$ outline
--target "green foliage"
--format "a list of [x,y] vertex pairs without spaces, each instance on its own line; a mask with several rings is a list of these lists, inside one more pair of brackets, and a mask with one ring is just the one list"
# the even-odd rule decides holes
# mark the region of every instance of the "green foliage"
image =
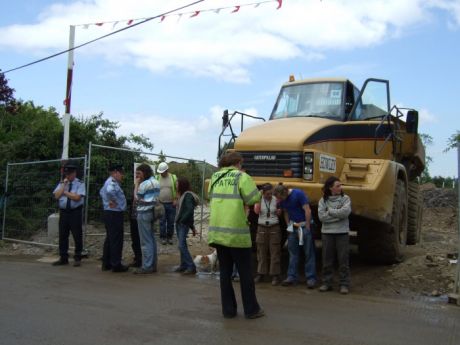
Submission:
[[14,100],[14,92],[15,90],[8,86],[8,84],[7,79],[6,79],[4,74],[3,74],[0,69],[0,105],[4,106],[10,104],[15,101]]
[[[14,90],[9,87],[4,75],[0,73],[0,196],[4,197],[5,185],[5,178],[7,163],[37,161],[55,160],[60,158],[62,153],[63,128],[60,116],[54,108],[45,108],[41,106],[36,106],[32,101],[16,101],[13,96]],[[6,217],[7,222],[5,231],[9,236],[26,239],[46,226],[46,218],[56,207],[56,203],[51,194],[60,178],[60,162],[50,164],[36,164],[24,166],[10,165],[10,173],[8,183],[8,211]],[[140,135],[117,136],[116,131],[119,126],[117,122],[104,119],[102,112],[88,117],[70,117],[70,130],[69,157],[84,157],[88,151],[89,142],[101,145],[124,149],[130,149],[132,144],[142,148],[152,149],[153,145],[146,136]],[[107,178],[107,167],[110,162],[121,161],[126,157],[131,162],[135,159],[141,159],[139,154],[128,153],[121,151],[108,151],[92,152],[92,164],[104,171],[103,175],[94,177],[92,183],[99,183]],[[93,191],[95,197],[89,201],[99,205],[98,189]],[[83,165],[80,161],[80,173],[83,174]]]
[[158,164],[162,162],[165,162],[166,161],[166,157],[164,153],[163,154],[163,150],[161,150],[159,156],[158,155],[158,160],[155,162]]
[[450,177],[434,176],[431,181],[436,187],[441,188],[456,188],[458,184],[457,183],[457,179],[455,178]]
[[456,130],[458,131],[456,133],[451,135],[448,140],[448,145],[446,149],[443,151],[445,152],[449,151],[451,149],[457,148],[458,144],[460,141],[460,131]]
[[[429,167],[433,160],[430,156],[426,155],[425,160],[425,168],[420,177],[421,183],[426,183],[431,182],[431,177],[429,171]],[[428,134],[420,133],[420,137],[426,152],[426,147],[432,145],[433,141],[433,137]]]
[[191,190],[197,194],[197,195],[202,196],[203,180],[203,169],[204,171],[204,178],[211,178],[212,173],[217,169],[206,163],[198,162],[192,161],[194,160],[190,160],[186,163],[181,163],[173,162],[169,163],[170,171],[178,177],[184,177],[188,179],[191,185]]

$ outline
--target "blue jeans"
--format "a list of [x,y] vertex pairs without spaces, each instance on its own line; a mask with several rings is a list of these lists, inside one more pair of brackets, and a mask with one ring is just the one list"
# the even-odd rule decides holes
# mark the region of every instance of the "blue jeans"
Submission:
[[315,250],[314,243],[310,229],[302,227],[303,235],[303,245],[301,246],[299,244],[299,240],[296,228],[293,233],[289,233],[288,238],[289,263],[288,270],[288,279],[296,282],[298,281],[297,266],[298,268],[299,254],[301,248],[302,248],[305,258],[305,263],[304,267],[305,277],[308,282],[316,282],[316,269]]
[[138,212],[137,217],[138,227],[140,239],[142,254],[142,268],[146,270],[156,270],[157,266],[157,248],[156,241],[152,226],[153,216],[153,211],[146,211],[144,212]]
[[176,212],[176,207],[172,204],[174,203],[163,203],[165,211],[165,215],[161,218],[160,223],[160,238],[163,239],[172,239],[174,232],[174,223]]
[[195,270],[196,268],[190,253],[188,249],[186,240],[189,231],[189,227],[183,224],[177,223],[176,226],[176,231],[178,242],[178,248],[180,252],[180,268],[186,270]]

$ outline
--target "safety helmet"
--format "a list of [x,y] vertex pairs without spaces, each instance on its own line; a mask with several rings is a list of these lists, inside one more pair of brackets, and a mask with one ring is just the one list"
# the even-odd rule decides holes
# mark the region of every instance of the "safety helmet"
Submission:
[[162,162],[158,165],[157,172],[157,173],[161,174],[165,172],[169,169],[168,164],[166,162]]

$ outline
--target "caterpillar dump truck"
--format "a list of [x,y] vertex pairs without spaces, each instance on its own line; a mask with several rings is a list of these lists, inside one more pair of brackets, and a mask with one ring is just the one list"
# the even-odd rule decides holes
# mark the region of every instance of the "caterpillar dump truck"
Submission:
[[[239,112],[229,113],[225,111],[223,117],[223,127],[219,137],[219,155],[225,150],[233,148],[244,156],[243,169],[252,176],[259,186],[268,183],[276,184],[281,182],[289,187],[305,190],[310,200],[314,218],[317,222],[317,206],[322,194],[322,185],[331,174],[340,178],[345,192],[352,199],[352,213],[350,217],[350,227],[362,257],[370,261],[387,264],[402,261],[406,244],[416,244],[420,238],[421,218],[421,199],[419,191],[418,178],[426,165],[424,147],[418,134],[418,112],[414,109],[391,107],[389,81],[375,78],[367,79],[360,90],[350,80],[342,78],[296,80],[292,77],[282,86],[269,120],[259,125],[243,128],[244,119],[248,117],[265,120]],[[231,121],[241,116],[240,133],[236,134]]]

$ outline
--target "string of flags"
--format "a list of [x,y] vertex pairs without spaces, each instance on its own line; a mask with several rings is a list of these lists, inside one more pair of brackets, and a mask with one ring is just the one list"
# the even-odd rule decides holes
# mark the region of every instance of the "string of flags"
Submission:
[[[185,17],[192,18],[196,17],[205,12],[211,12],[217,14],[219,14],[221,11],[232,10],[228,13],[232,14],[240,12],[241,8],[248,7],[258,8],[260,5],[270,3],[277,3],[276,9],[279,10],[282,6],[283,0],[265,0],[246,4],[236,5],[211,9],[196,10],[189,12],[177,13],[169,15],[164,15],[159,18],[159,23],[165,22],[166,18],[173,17],[177,17],[178,21]],[[145,18],[126,19],[122,20],[110,21],[104,21],[92,23],[80,24],[74,26],[78,27],[82,27],[84,29],[88,29],[92,26],[103,26],[112,25],[112,31],[119,25],[124,25],[129,26],[135,23],[148,19],[150,17],[143,17]]]

